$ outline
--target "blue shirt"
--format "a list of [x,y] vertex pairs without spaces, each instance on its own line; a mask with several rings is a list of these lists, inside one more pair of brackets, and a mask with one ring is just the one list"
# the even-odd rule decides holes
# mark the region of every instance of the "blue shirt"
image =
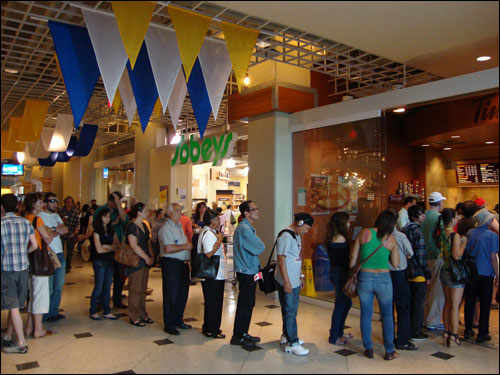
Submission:
[[236,272],[251,275],[258,273],[260,265],[259,259],[259,255],[263,253],[265,249],[265,245],[260,238],[256,235],[256,231],[249,221],[245,217],[235,230],[234,237],[234,247],[233,251],[234,259],[234,268]]
[[491,258],[491,253],[499,253],[499,238],[496,233],[488,229],[488,224],[483,225],[470,231],[469,238],[465,251],[467,255],[474,257],[474,259],[479,275],[493,277],[496,275],[493,269]]

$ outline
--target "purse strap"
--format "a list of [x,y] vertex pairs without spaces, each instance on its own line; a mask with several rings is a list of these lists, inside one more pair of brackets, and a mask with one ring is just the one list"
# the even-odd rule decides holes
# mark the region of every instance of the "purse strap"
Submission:
[[289,233],[296,241],[296,236],[295,232],[290,229],[282,229],[284,230],[280,231],[276,239],[274,244],[270,255],[267,263],[266,268],[270,264],[272,257],[274,253],[275,248],[277,244],[278,238],[285,232]]
[[[43,238],[43,237],[40,236],[42,248],[42,250],[47,250],[48,252],[47,244]],[[37,229],[37,224],[38,216],[35,216],[32,222],[32,226],[33,226],[36,232]]]
[[[359,269],[361,269],[362,265],[363,265],[383,246],[388,242],[389,236],[384,243],[381,242],[377,247],[364,261],[359,264]],[[365,238],[366,240],[366,237]]]

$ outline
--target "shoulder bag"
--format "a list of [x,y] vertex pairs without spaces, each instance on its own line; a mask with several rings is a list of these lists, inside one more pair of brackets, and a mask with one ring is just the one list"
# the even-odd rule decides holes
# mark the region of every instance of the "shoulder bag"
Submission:
[[[456,283],[464,284],[468,284],[475,283],[479,278],[476,265],[472,257],[466,257],[462,259],[456,260],[450,257],[449,262],[449,266],[448,270],[450,275],[451,280]],[[453,246],[453,240],[455,233],[451,233],[451,246]]]
[[259,272],[261,273],[262,278],[258,280],[260,290],[266,294],[276,291],[275,282],[274,284],[275,278],[275,271],[277,267],[277,261],[271,261],[277,242],[278,238],[285,232],[289,233],[296,240],[296,235],[292,230],[288,229],[283,229],[285,230],[280,231],[276,239],[274,244],[266,266],[260,268]]
[[[192,260],[192,276],[197,278],[204,279],[214,279],[217,277],[220,261],[220,255],[215,255],[208,257],[203,253],[196,253]],[[207,233],[205,231],[199,241],[202,241],[203,236]],[[203,250],[203,242],[201,242],[202,252]]]
[[381,242],[377,248],[361,263],[351,269],[348,277],[344,285],[342,290],[345,295],[350,298],[354,298],[358,295],[357,290],[357,286],[358,282],[357,277],[359,272],[361,268],[380,248],[387,243],[387,239],[384,243]]
[[139,266],[140,258],[133,250],[128,243],[124,242],[120,242],[116,249],[115,248],[114,259],[115,261],[126,266],[133,267],[135,268]]
[[[28,255],[30,266],[30,274],[37,276],[52,276],[55,272],[55,267],[53,262],[49,253],[48,245],[42,237],[41,242],[42,248],[39,247]],[[36,215],[33,220],[32,224],[36,231],[37,225],[37,221],[38,217]]]

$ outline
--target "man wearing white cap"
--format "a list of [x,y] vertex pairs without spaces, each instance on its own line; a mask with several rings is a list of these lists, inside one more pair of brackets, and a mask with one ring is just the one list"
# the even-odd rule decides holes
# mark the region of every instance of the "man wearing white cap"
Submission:
[[425,220],[422,224],[422,228],[424,235],[428,265],[431,272],[431,283],[428,288],[425,307],[424,320],[426,328],[430,330],[444,330],[444,326],[441,322],[442,313],[445,301],[444,294],[439,275],[443,262],[440,251],[434,236],[440,213],[443,208],[443,201],[447,199],[438,192],[434,192],[429,195],[428,201],[430,208],[425,212],[426,216]]

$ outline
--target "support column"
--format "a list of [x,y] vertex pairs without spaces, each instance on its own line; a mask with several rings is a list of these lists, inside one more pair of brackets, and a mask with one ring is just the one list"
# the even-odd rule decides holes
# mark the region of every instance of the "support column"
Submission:
[[136,128],[135,139],[135,156],[134,179],[134,194],[138,201],[150,205],[149,199],[150,163],[150,150],[164,145],[166,131],[164,125],[156,123],[149,123],[144,134],[140,128]]
[[95,171],[94,166],[96,151],[96,147],[93,147],[89,154],[85,157],[81,157],[81,182],[82,180],[81,189],[81,205],[90,203],[91,199],[95,199]]
[[266,249],[260,258],[261,264],[266,263],[273,246],[275,237],[281,229],[291,224],[293,219],[292,172],[292,137],[289,124],[289,114],[276,111],[267,114],[251,117],[248,126],[248,154],[249,174],[248,199],[253,200],[260,210],[260,218],[255,225],[257,233],[266,245]]

